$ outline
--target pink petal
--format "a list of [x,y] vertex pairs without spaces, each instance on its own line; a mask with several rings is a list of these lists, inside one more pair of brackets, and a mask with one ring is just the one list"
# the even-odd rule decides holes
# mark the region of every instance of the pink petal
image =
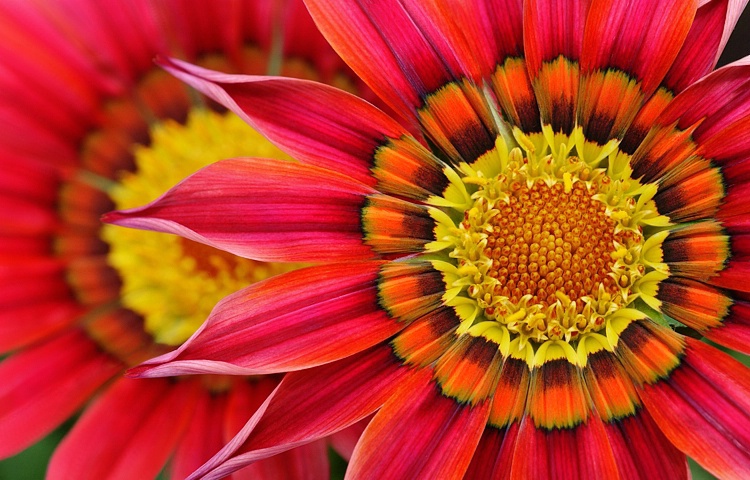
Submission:
[[298,370],[337,360],[361,351],[388,338],[404,327],[389,317],[379,305],[377,285],[380,263],[363,263],[312,267],[287,273],[255,284],[230,296],[219,303],[201,329],[176,351],[158,357],[129,372],[141,376],[168,376],[195,373],[261,374]]
[[121,366],[107,355],[101,352],[96,345],[77,329],[66,334],[12,355],[0,364],[0,376],[3,380],[0,386],[0,429],[3,433],[3,440],[0,444],[0,459],[12,455],[27,447],[57,426],[71,415],[108,380],[121,371]]
[[388,138],[398,138],[408,134],[403,127],[375,107],[352,95],[326,85],[291,78],[229,75],[211,71],[172,59],[160,59],[162,66],[175,76],[231,110],[297,160],[339,172],[369,185],[375,185],[375,180],[369,171],[375,151]]
[[366,429],[355,450],[347,472],[347,478],[460,478],[469,465],[475,449],[480,439],[489,415],[490,400],[472,406],[442,395],[439,385],[433,380],[431,369],[420,369],[406,382],[402,383],[399,389],[375,416]]
[[[621,138],[645,100],[655,92],[677,56],[694,18],[696,5],[682,0],[631,0],[616,2],[592,2],[586,22],[581,60],[581,84],[579,93],[578,120],[588,138],[602,144],[613,138]],[[628,79],[639,82],[625,85],[617,77],[617,71],[627,73]]]
[[750,473],[750,453],[747,448],[750,440],[750,370],[724,353],[699,341],[686,337],[687,347],[681,364],[666,379],[644,387],[639,393],[653,419],[671,442],[709,471],[720,477],[746,478]]
[[677,94],[713,70],[734,26],[738,19],[741,12],[748,0],[711,0],[697,10],[695,19],[683,46],[664,80],[665,87]]
[[373,193],[371,189],[342,175],[314,167],[290,162],[265,159],[233,159],[212,164],[189,177],[157,200],[144,207],[107,214],[104,221],[118,225],[177,234],[189,239],[255,260],[288,262],[350,260],[366,259],[373,256],[371,248],[363,244],[360,217],[366,194]]
[[353,424],[375,411],[391,396],[409,370],[401,366],[388,346],[382,345],[343,360],[306,371],[288,373],[280,385],[236,437],[220,452],[189,478],[218,479],[256,461],[327,436]]

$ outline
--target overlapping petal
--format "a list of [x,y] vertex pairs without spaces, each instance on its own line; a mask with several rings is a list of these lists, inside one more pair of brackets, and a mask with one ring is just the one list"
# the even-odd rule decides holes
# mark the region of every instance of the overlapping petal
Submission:
[[287,273],[253,285],[227,298],[218,304],[207,321],[195,335],[175,351],[153,359],[132,370],[131,374],[143,376],[160,376],[219,371],[234,374],[264,374],[304,369],[350,356],[386,339],[404,327],[388,316],[378,305],[377,286],[379,263],[366,263],[312,267]]
[[366,195],[376,193],[372,189],[343,175],[311,166],[265,159],[236,159],[215,163],[191,176],[150,205],[136,209],[108,214],[104,221],[120,225],[178,234],[190,239],[229,251],[237,255],[264,261],[283,261],[292,262],[341,259],[355,260],[374,256],[371,248],[363,243],[360,216]]

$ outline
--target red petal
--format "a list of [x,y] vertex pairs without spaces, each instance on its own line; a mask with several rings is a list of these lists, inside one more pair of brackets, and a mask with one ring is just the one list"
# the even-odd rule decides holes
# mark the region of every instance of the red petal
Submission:
[[228,297],[220,302],[200,330],[176,351],[157,357],[134,369],[129,373],[144,376],[168,376],[196,373],[261,374],[298,370],[337,360],[361,351],[388,338],[404,327],[388,316],[378,304],[377,287],[379,263],[363,263],[312,267],[283,274],[255,284]]
[[162,66],[175,76],[236,113],[248,123],[297,160],[342,173],[370,185],[375,185],[375,180],[369,170],[376,150],[388,138],[394,139],[408,135],[405,129],[383,112],[355,96],[326,85],[290,78],[230,75],[214,72],[176,60],[162,59]]
[[552,126],[554,132],[571,133],[575,122],[579,77],[578,63],[580,59],[584,28],[589,1],[573,1],[561,2],[553,0],[524,1],[524,42],[528,68],[536,95],[543,123]]
[[682,45],[692,23],[696,7],[695,3],[678,0],[653,1],[649,0],[632,0],[617,2],[592,2],[586,22],[581,60],[581,87],[579,95],[578,123],[583,126],[586,137],[601,144],[623,135],[643,103],[657,88],[674,61]]
[[4,405],[0,413],[0,429],[3,433],[3,440],[0,444],[0,459],[14,454],[27,447],[57,426],[72,414],[95,393],[98,388],[120,371],[122,367],[106,355],[100,352],[97,346],[77,329],[66,334],[13,355],[0,364],[0,404]]
[[373,412],[387,400],[409,372],[398,363],[388,346],[378,346],[367,351],[342,360],[306,371],[289,373],[272,395],[249,421],[240,433],[220,452],[193,474],[192,478],[221,478],[251,463],[326,436],[350,426]]
[[500,480],[510,478],[513,453],[518,436],[519,423],[513,423],[506,429],[500,429],[491,426],[487,426],[474,453],[472,460],[464,478],[469,479],[487,479]]
[[640,410],[636,415],[627,417],[612,423],[605,424],[608,439],[614,453],[621,479],[637,479],[648,480],[654,478],[687,479],[689,471],[685,455],[675,448],[659,429],[646,410]]
[[306,4],[318,27],[334,48],[354,71],[387,103],[396,111],[408,118],[421,104],[423,97],[451,80],[458,71],[457,62],[459,58],[443,40],[445,33],[430,31],[436,26],[423,24],[430,19],[420,13],[419,4],[411,1],[399,2],[392,0],[370,3],[351,3],[338,0],[323,2],[316,0],[307,0]]
[[45,301],[5,307],[0,311],[0,352],[5,352],[25,346],[59,332],[69,327],[80,318],[83,313],[82,307],[71,299],[59,301]]
[[48,477],[52,479],[89,478],[108,478],[125,480],[129,478],[153,478],[158,474],[171,454],[190,419],[202,387],[199,382],[190,381],[174,383],[166,380],[135,380],[123,378],[115,384],[88,409],[56,450],[49,467]]
[[686,350],[680,366],[674,370],[667,379],[645,386],[641,392],[641,398],[659,427],[671,442],[713,474],[723,478],[746,478],[750,473],[750,453],[747,448],[750,442],[750,370],[727,355],[701,342],[688,337]]
[[597,415],[591,415],[587,421],[572,428],[556,428],[551,430],[536,427],[530,417],[525,417],[521,424],[513,457],[511,478],[519,479],[534,478],[555,478],[571,480],[585,478],[618,478],[618,471],[613,452],[609,444],[603,423]]
[[468,467],[481,436],[488,417],[490,402],[485,400],[472,407],[442,395],[439,386],[433,381],[431,369],[421,369],[407,382],[402,383],[400,388],[375,416],[368,426],[358,444],[348,468],[347,475],[354,479],[359,478],[461,478]]
[[372,250],[364,244],[360,221],[366,194],[375,192],[369,188],[344,176],[315,167],[288,162],[265,159],[234,159],[215,163],[190,176],[160,198],[145,207],[107,214],[103,221],[125,226],[178,234],[192,240],[222,249],[238,255],[263,261],[324,261],[363,259],[373,256]]

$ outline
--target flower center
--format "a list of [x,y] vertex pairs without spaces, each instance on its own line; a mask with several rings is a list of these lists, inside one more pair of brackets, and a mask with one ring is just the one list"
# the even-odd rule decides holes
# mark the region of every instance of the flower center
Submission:
[[[652,286],[663,278],[666,267],[661,261],[661,244],[666,236],[667,218],[659,215],[651,198],[656,190],[655,186],[642,185],[630,178],[627,158],[617,151],[592,156],[582,148],[588,159],[563,143],[554,155],[550,144],[539,148],[526,137],[521,137],[521,146],[508,150],[503,139],[499,137],[496,148],[470,165],[460,163],[443,197],[434,199],[433,217],[437,220],[436,241],[426,247],[437,256],[433,263],[443,274],[446,284],[445,304],[454,307],[462,321],[457,333],[485,337],[496,342],[509,353],[528,358],[543,346],[562,343],[577,346],[583,338],[598,334],[603,346],[617,334],[603,331],[617,318],[638,316],[629,306],[635,302],[655,303]],[[565,346],[557,350],[575,362],[575,350]]]
[[[159,343],[175,345],[183,342],[205,321],[214,305],[224,297],[252,283],[297,267],[293,265],[270,264],[244,259],[180,237],[145,231],[103,226],[102,237],[110,246],[108,261],[118,272],[122,280],[121,301],[124,306],[140,314],[144,319],[145,330]],[[285,159],[289,158],[234,114],[222,114],[198,109],[191,112],[185,125],[171,120],[157,125],[151,131],[152,141],[148,147],[138,146],[135,152],[136,171],[123,174],[119,183],[109,193],[117,209],[137,207],[153,200],[190,174],[218,160],[242,156],[255,156]]]

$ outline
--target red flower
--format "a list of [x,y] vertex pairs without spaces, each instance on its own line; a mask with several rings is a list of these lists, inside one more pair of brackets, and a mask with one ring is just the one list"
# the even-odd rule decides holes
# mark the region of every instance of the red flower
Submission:
[[[284,267],[231,259],[222,253],[190,242],[155,235],[134,237],[102,230],[99,216],[115,207],[151,200],[171,175],[180,178],[232,151],[235,145],[274,155],[271,145],[243,124],[230,128],[243,137],[241,143],[223,136],[234,121],[201,98],[152,63],[155,55],[171,55],[235,72],[262,73],[274,71],[353,87],[344,65],[317,31],[301,3],[250,0],[230,2],[73,0],[62,2],[4,2],[0,7],[0,91],[3,97],[0,112],[0,151],[4,159],[0,180],[0,351],[9,356],[0,364],[0,457],[8,457],[28,446],[83,408],[82,414],[55,453],[47,475],[51,478],[144,478],[157,476],[170,458],[168,473],[182,478],[221,448],[241,427],[278,383],[281,376],[136,380],[121,377],[126,369],[179,343],[194,331],[220,297]],[[283,475],[328,477],[327,443],[316,442],[248,470],[246,474],[276,479]],[[134,242],[124,246],[121,236]]]
[[307,4],[322,32],[343,58],[386,103],[414,125],[415,137],[377,108],[328,86],[298,80],[224,75],[171,59],[162,63],[171,73],[233,110],[301,162],[293,164],[261,159],[230,160],[207,167],[146,207],[109,214],[111,223],[174,233],[256,260],[320,263],[255,284],[226,298],[187,344],[132,371],[149,377],[193,373],[250,374],[291,372],[233,442],[193,475],[216,478],[261,458],[322,437],[375,413],[357,446],[347,473],[352,478],[686,478],[685,453],[719,476],[745,478],[750,472],[750,371],[735,360],[693,337],[701,335],[736,350],[750,351],[747,248],[750,69],[746,60],[710,73],[745,2],[633,1],[395,1],[364,2],[308,0]]

